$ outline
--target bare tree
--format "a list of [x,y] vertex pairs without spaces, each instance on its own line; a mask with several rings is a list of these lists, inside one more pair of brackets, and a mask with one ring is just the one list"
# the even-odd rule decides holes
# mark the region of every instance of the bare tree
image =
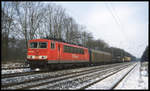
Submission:
[[7,60],[8,53],[8,49],[9,37],[12,36],[13,29],[14,23],[14,7],[12,3],[13,2],[3,2],[2,5],[2,12],[1,10],[2,16],[1,18],[2,22],[2,30],[1,34],[2,38],[2,56],[3,60]]
[[80,33],[78,24],[76,24],[76,23],[72,17],[66,16],[63,23],[64,27],[64,31],[65,35],[64,34],[66,41],[70,42],[74,42],[78,43],[79,41],[77,40],[81,37],[81,33]]
[[36,2],[16,2],[16,11],[17,13],[16,20],[20,27],[17,28],[19,28],[18,31],[19,29],[21,34],[22,33],[25,39],[26,43],[26,48],[27,46],[27,44],[28,40],[33,39],[38,37],[38,34],[36,33],[39,28],[41,23],[42,23],[44,11],[41,4]]
[[67,15],[64,8],[60,6],[53,4],[48,3],[47,5],[42,3],[43,2],[3,2],[2,5],[2,12],[1,10],[2,15],[1,20],[2,18],[2,34],[1,32],[2,38],[2,55],[5,60],[8,55],[8,48],[10,53],[9,57],[13,59],[14,54],[15,54],[22,56],[17,58],[21,58],[26,57],[26,56],[23,50],[27,48],[28,40],[39,38],[48,37],[46,36],[64,39],[69,42],[78,43],[79,43],[87,47],[100,50],[108,49],[108,44],[104,42],[105,41],[99,39],[97,40],[93,39],[93,37],[91,33],[87,32],[86,27],[82,25],[79,25],[71,16]]
[[56,36],[58,38],[62,38],[62,32],[64,31],[63,28],[63,20],[65,16],[65,9],[64,9],[60,6],[56,6],[54,9],[54,18],[53,16],[54,22],[53,21],[54,25],[54,36]]

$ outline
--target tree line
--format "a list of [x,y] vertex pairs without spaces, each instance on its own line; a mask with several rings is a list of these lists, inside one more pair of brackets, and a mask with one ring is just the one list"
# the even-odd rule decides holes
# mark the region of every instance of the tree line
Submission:
[[145,49],[145,50],[142,55],[141,57],[141,61],[144,62],[145,61],[149,61],[149,57],[148,53],[149,55],[148,49],[148,45]]
[[35,2],[31,1],[25,2],[19,2],[15,1],[17,2],[2,2],[1,17],[1,26],[2,24],[1,31],[1,36],[2,43],[1,41],[2,47],[1,45],[2,53],[2,61],[14,60],[19,59],[17,60],[22,60],[26,58],[26,52],[28,41],[29,40],[33,39],[49,37],[54,38],[62,39],[68,42],[79,44],[83,45],[83,46],[94,49],[99,50],[110,52],[112,52],[111,47],[104,41],[100,39],[95,40],[92,34],[93,33],[87,32],[86,26],[78,24],[73,18],[66,13],[66,10],[62,7],[53,3]]

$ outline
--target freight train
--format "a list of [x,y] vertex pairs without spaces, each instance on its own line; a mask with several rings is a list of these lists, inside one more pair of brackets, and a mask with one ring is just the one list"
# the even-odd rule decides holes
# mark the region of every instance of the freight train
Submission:
[[[107,52],[90,49],[85,47],[73,44],[65,43],[67,42],[58,41],[50,39],[32,39],[34,40],[29,40],[28,45],[27,60],[29,64],[32,69],[36,68],[53,67],[59,67],[69,65],[90,65],[101,64],[114,63],[118,62],[118,61],[119,60],[112,60],[112,56],[111,53]],[[119,61],[120,62],[122,62],[123,61]]]
[[131,57],[129,57],[125,56],[123,59],[123,61],[128,62],[132,61],[131,60]]

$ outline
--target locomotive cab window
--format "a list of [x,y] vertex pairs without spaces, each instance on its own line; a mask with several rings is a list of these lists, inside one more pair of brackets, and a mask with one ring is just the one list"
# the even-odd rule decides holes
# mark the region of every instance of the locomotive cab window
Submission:
[[47,48],[47,42],[31,42],[29,47],[32,48]]
[[47,48],[47,43],[45,42],[39,42],[39,48]]
[[53,42],[51,42],[51,49],[54,49],[55,47],[55,43]]
[[84,50],[82,48],[81,50],[81,54],[84,54]]
[[38,44],[37,42],[31,42],[29,47],[32,48],[37,48]]

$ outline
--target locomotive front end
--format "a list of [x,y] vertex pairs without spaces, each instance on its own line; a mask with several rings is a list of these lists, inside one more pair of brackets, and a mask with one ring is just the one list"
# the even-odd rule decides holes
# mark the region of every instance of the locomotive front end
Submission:
[[44,64],[44,66],[47,65],[48,53],[48,41],[44,39],[36,39],[34,40],[30,40],[28,43],[28,48],[27,59],[29,64],[31,68],[43,67]]

